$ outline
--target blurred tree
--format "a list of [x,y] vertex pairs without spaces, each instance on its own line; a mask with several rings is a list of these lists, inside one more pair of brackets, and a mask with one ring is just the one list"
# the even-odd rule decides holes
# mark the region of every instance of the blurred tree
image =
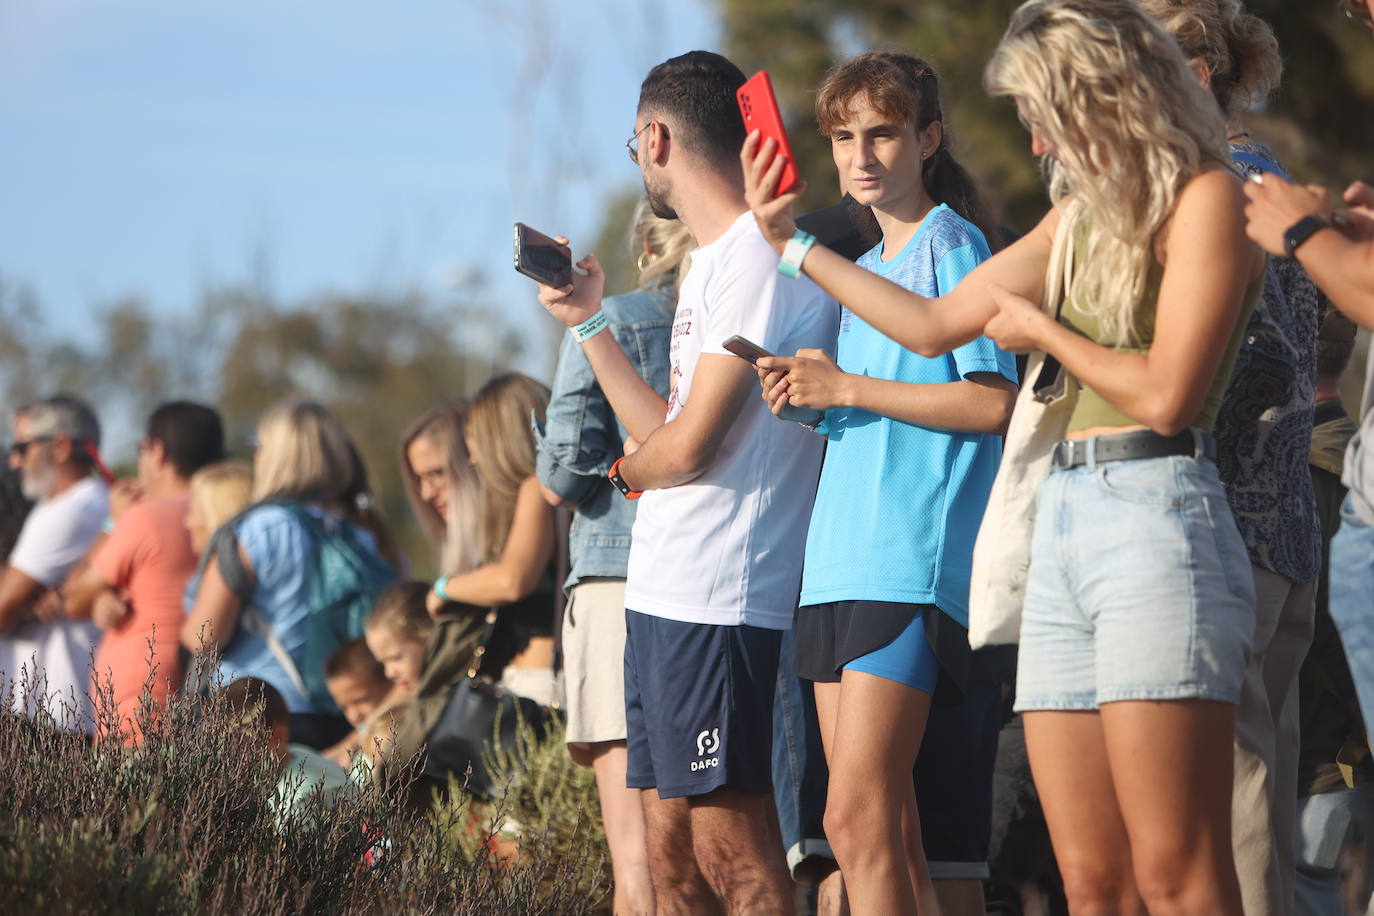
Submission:
[[[829,64],[866,49],[896,46],[927,57],[940,71],[948,121],[957,154],[988,187],[1012,226],[1023,232],[1048,205],[1035,162],[1029,152],[1029,140],[1009,101],[990,99],[982,88],[982,72],[1017,4],[1012,0],[815,0],[800,9],[788,0],[719,0],[727,52],[747,72],[767,67],[779,94],[799,165],[811,185],[804,207],[808,209],[832,202],[837,197],[827,143],[816,134],[813,117],[814,91]],[[1294,4],[1280,0],[1251,0],[1250,7],[1274,26],[1288,65],[1284,85],[1266,111],[1250,119],[1256,136],[1270,143],[1301,179],[1341,187],[1352,178],[1367,173],[1368,151],[1374,147],[1374,59],[1366,34],[1353,27],[1329,5]]]
[[473,277],[444,302],[411,292],[365,296],[327,295],[292,304],[277,303],[261,284],[241,284],[205,289],[197,308],[181,315],[153,317],[145,302],[127,297],[96,309],[94,334],[80,340],[53,339],[35,293],[0,276],[0,395],[9,409],[44,394],[65,390],[89,399],[96,408],[117,459],[123,457],[119,444],[135,440],[144,418],[159,401],[192,397],[216,404],[225,418],[231,453],[247,458],[247,439],[260,415],[274,402],[294,395],[323,401],[338,414],[366,461],[377,502],[418,573],[431,574],[435,552],[412,523],[399,476],[399,442],[402,431],[419,413],[443,401],[468,396],[522,353],[522,340],[482,299],[481,278]]

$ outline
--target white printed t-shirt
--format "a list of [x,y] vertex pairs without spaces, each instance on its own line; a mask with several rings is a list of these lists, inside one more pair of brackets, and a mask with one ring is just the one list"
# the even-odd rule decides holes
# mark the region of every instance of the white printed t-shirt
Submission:
[[[691,623],[790,629],[799,592],[805,541],[822,458],[823,439],[798,424],[777,419],[756,393],[749,396],[706,473],[684,485],[646,492],[640,500],[632,534],[625,607],[639,613]],[[701,354],[729,354],[720,344],[738,334],[776,354],[790,356],[800,347],[833,351],[838,327],[838,304],[807,278],[788,279],[777,272],[779,258],[761,235],[751,212],[744,212],[721,238],[694,251],[679,297],[671,346],[671,390],[666,421],[673,421],[691,397],[694,372]]]
[[[4,680],[13,684],[12,707],[33,716],[37,698],[30,696],[27,711],[24,702],[24,676],[38,676],[51,713],[60,724],[81,729],[89,727],[92,709],[87,694],[90,680],[91,652],[100,639],[100,630],[91,623],[61,616],[51,623],[29,620],[0,639],[0,669]],[[9,565],[49,588],[56,586],[85,554],[101,531],[108,512],[108,491],[103,481],[89,476],[52,498],[38,502],[28,516],[9,559]],[[74,702],[82,722],[64,721],[64,707]]]

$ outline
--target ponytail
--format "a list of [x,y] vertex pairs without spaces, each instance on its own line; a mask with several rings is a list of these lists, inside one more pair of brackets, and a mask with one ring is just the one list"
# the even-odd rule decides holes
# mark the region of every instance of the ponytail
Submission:
[[922,164],[922,179],[927,192],[935,202],[945,204],[981,231],[991,252],[995,253],[1004,246],[1003,230],[975,179],[954,157],[949,149],[947,136],[943,134],[938,149]]

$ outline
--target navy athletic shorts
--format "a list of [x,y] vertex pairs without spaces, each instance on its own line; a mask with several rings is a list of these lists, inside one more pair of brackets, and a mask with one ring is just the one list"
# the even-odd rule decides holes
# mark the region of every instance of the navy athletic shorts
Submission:
[[685,623],[626,610],[625,693],[628,750],[627,787],[657,788],[661,798],[701,796],[725,785],[748,792],[770,793],[773,708],[782,631],[756,627]]
[[988,857],[992,816],[992,784],[1000,731],[1004,720],[1004,690],[1014,684],[1016,646],[992,646],[972,653],[968,680],[962,704],[932,704],[915,770],[915,785],[925,853],[932,879],[984,879],[989,876]]

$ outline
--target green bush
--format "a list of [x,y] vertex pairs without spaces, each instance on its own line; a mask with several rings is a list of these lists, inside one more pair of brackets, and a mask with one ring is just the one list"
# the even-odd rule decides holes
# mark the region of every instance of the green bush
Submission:
[[[45,711],[33,720],[5,711],[0,720],[0,912],[181,914],[186,913],[341,913],[588,914],[608,911],[609,869],[592,774],[571,764],[556,725],[541,741],[527,728],[517,753],[495,755],[510,788],[500,802],[482,807],[456,786],[421,811],[406,805],[411,786],[368,786],[328,808],[318,795],[283,819],[272,811],[279,771],[264,742],[213,696],[202,701],[181,695],[159,711],[146,704],[138,716],[144,739],[136,748],[111,740],[89,741],[70,729],[72,710]],[[96,697],[100,726],[109,734],[114,708],[107,691]],[[518,855],[499,855],[514,835]]]

